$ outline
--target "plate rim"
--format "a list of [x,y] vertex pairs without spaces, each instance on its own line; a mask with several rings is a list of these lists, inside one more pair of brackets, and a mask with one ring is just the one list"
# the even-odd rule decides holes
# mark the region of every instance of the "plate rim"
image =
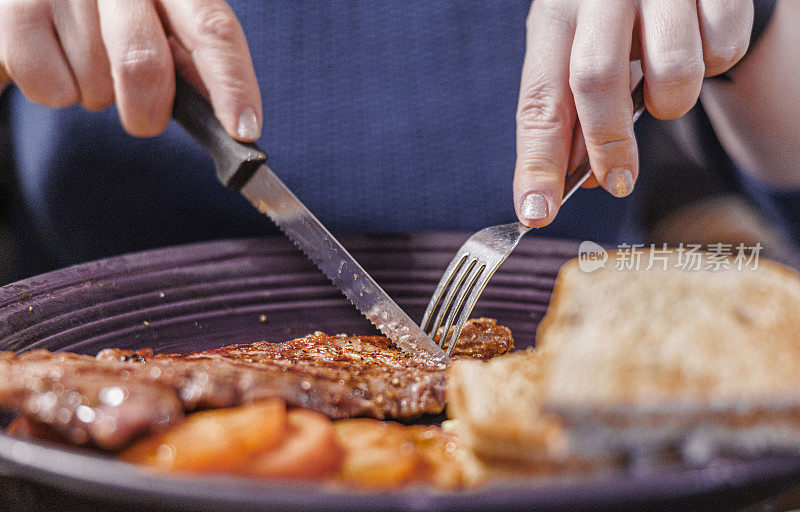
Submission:
[[[550,479],[521,480],[515,484],[445,492],[423,487],[415,487],[392,491],[335,490],[316,484],[258,481],[228,477],[194,478],[154,476],[147,471],[108,457],[92,455],[18,439],[0,432],[0,469],[13,477],[103,500],[135,500],[145,506],[165,498],[216,510],[261,507],[267,504],[285,508],[376,510],[393,509],[422,510],[443,510],[455,507],[486,509],[511,506],[542,507],[548,508],[586,505],[587,495],[596,504],[609,506],[630,505],[655,500],[683,498],[717,492],[721,487],[736,489],[750,485],[800,481],[800,456],[765,457],[728,463],[724,467],[688,468],[640,474],[618,473],[588,481],[561,482]],[[281,237],[205,241],[130,253],[62,268],[0,287],[0,314],[27,292],[30,300],[53,289],[51,284],[69,279],[69,286],[90,279],[99,279],[155,264],[171,264],[199,258],[208,259],[209,255],[222,259],[250,251],[267,252],[271,254],[300,254],[290,243],[276,243]],[[356,250],[387,242],[416,251],[441,249],[442,245],[458,245],[469,236],[461,233],[430,233],[421,235],[355,235],[341,237],[347,247]],[[523,239],[520,251],[562,257],[577,254],[578,241],[538,238]],[[103,492],[113,490],[113,496]]]

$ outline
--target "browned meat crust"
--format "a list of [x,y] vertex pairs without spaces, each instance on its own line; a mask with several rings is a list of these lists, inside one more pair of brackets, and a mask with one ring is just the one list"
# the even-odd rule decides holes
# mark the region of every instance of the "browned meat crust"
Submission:
[[[39,350],[16,356],[10,353],[0,353],[0,408],[19,411],[59,432],[76,444],[88,444],[111,450],[119,449],[138,437],[181,418],[184,412],[207,408],[227,407],[269,398],[282,398],[288,405],[316,410],[334,419],[358,416],[385,418],[408,418],[427,413],[440,413],[445,403],[445,375],[444,366],[410,358],[381,336],[331,336],[318,332],[305,337],[282,343],[261,342],[181,355],[175,354],[154,355],[150,349],[135,351],[107,348],[95,357],[67,353],[51,353]],[[489,318],[468,321],[453,357],[475,357],[484,359],[507,352],[513,345],[510,331]]]

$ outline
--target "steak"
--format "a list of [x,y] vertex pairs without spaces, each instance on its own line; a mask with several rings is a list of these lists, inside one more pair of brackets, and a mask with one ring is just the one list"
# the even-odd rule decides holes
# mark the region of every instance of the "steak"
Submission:
[[[445,404],[445,366],[408,356],[383,336],[332,336],[316,332],[305,337],[281,343],[262,342],[228,346],[208,351],[183,354],[155,354],[149,349],[139,350],[105,349],[95,357],[38,350],[18,355],[0,352],[0,408],[18,411],[30,422],[38,422],[73,444],[93,446],[108,450],[118,450],[138,437],[180,420],[187,411],[233,406],[270,398],[281,398],[289,405],[318,411],[334,419],[359,416],[400,419],[441,412]],[[467,322],[452,356],[485,359],[507,352],[513,345],[510,331],[490,319],[474,319]]]

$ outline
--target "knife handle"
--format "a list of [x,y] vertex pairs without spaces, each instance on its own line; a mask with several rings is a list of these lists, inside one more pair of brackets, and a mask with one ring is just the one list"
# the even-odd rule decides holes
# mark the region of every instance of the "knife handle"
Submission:
[[174,101],[172,117],[208,152],[213,159],[220,182],[231,190],[239,191],[252,176],[261,164],[266,161],[267,155],[255,144],[236,141],[225,130],[214,114],[211,104],[185,79],[180,74],[176,74],[176,93]]

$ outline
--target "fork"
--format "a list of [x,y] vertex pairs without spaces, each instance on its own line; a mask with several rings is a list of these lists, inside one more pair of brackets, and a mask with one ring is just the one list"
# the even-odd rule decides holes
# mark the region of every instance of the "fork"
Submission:
[[[477,301],[491,277],[518,244],[520,240],[531,228],[518,222],[484,228],[473,235],[462,245],[446,269],[433,294],[421,322],[421,327],[432,340],[444,322],[444,328],[438,341],[439,348],[446,349],[448,358],[452,353],[456,342]],[[583,163],[566,177],[562,205],[586,180],[592,174],[587,157]],[[638,120],[645,108],[643,81],[641,79],[631,93],[634,112],[633,121]],[[455,321],[455,327],[446,344],[445,340]]]

